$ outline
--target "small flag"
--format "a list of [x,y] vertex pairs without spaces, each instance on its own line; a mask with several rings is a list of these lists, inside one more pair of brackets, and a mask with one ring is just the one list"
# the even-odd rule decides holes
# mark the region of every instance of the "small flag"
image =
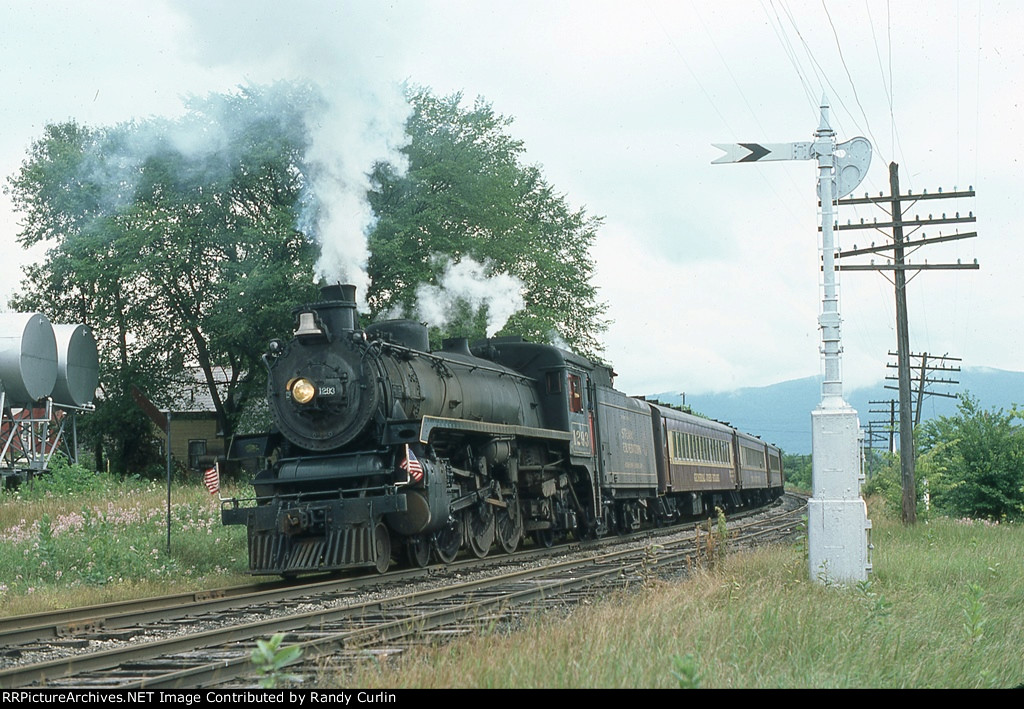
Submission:
[[400,463],[400,468],[406,471],[410,480],[414,482],[418,482],[422,480],[424,471],[421,464],[407,443],[405,447],[406,454],[405,459]]
[[204,476],[204,483],[211,494],[217,494],[219,491],[219,472],[218,467],[216,464],[215,466],[205,471]]

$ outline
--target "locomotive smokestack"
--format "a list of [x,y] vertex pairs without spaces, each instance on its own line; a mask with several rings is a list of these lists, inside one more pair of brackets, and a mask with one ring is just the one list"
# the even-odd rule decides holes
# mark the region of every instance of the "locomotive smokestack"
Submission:
[[298,318],[298,327],[295,332],[296,337],[308,336],[325,337],[334,340],[343,333],[355,330],[356,322],[356,304],[355,300],[356,286],[333,284],[321,288],[321,301],[298,308],[293,312]]
[[333,284],[322,286],[320,290],[322,301],[340,301],[355,302],[356,286],[348,284]]
[[316,305],[316,309],[321,319],[325,323],[332,338],[342,333],[354,330],[356,326],[356,286],[349,284],[335,284],[326,286],[321,289],[321,302]]

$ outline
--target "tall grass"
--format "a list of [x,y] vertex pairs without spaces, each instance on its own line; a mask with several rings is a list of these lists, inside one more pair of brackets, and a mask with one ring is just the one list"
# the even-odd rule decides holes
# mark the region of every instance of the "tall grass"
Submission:
[[801,544],[729,555],[721,564],[686,581],[659,584],[578,608],[565,618],[537,617],[516,633],[489,632],[434,649],[412,653],[384,662],[376,660],[344,674],[325,665],[321,680],[324,686],[598,688],[676,687],[1006,687],[1024,684],[1024,576],[1021,571],[1024,531],[1019,525],[994,526],[941,519],[906,529],[894,520],[875,520],[874,573],[867,582],[850,587],[826,587],[810,581]]
[[[517,623],[515,631],[493,622],[480,633],[452,643],[367,662],[352,671],[323,666],[319,686],[408,687],[1006,687],[1024,684],[1024,527],[937,518],[908,529],[882,510],[872,508],[874,571],[868,582],[849,587],[826,587],[808,580],[805,542],[728,555],[689,579],[671,582],[652,580],[633,589],[556,615],[539,615]],[[221,586],[245,581],[245,529],[220,526],[218,502],[200,484],[176,485],[172,491],[171,551],[166,550],[166,492],[163,485],[100,475],[66,465],[46,481],[0,495],[0,614],[9,615],[159,593]]]
[[0,614],[9,615],[102,602],[134,596],[166,593],[241,582],[245,564],[244,528],[221,526],[218,500],[200,485],[175,485],[171,494],[170,552],[167,545],[167,495],[165,485],[92,472],[80,467],[57,462],[51,474],[0,495]]

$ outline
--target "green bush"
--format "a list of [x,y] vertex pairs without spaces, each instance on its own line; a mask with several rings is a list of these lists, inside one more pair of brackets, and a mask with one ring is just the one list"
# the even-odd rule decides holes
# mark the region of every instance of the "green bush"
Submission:
[[72,464],[62,455],[56,454],[50,459],[48,472],[37,475],[19,487],[15,493],[20,499],[32,501],[52,497],[61,497],[73,495],[103,494],[115,489],[119,483],[112,476],[92,471],[79,464]]
[[1014,519],[1024,516],[1024,426],[1020,425],[1024,415],[1015,408],[1008,413],[998,409],[982,410],[976,400],[965,394],[961,396],[957,416],[934,419],[922,425],[918,433],[920,475],[927,477],[931,501],[937,510],[950,515],[993,520]]

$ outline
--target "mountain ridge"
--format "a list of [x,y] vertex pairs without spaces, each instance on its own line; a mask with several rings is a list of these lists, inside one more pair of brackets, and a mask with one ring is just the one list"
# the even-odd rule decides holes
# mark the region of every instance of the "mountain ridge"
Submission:
[[[786,453],[807,454],[811,452],[811,412],[820,404],[822,376],[812,376],[759,387],[747,387],[720,393],[684,395],[669,392],[647,395],[648,399],[675,405],[686,404],[694,411],[731,425],[781,447]],[[982,409],[1009,409],[1015,404],[1024,404],[1024,372],[980,366],[966,367],[952,375],[959,380],[959,385],[947,385],[939,391],[957,396],[967,394],[978,400]],[[870,422],[875,432],[888,426],[890,418],[889,400],[896,400],[895,413],[898,418],[898,391],[883,388],[887,385],[895,386],[895,381],[882,381],[874,385],[846,391],[844,398],[857,411],[862,428],[866,430]],[[956,415],[959,399],[925,395],[921,420]]]

